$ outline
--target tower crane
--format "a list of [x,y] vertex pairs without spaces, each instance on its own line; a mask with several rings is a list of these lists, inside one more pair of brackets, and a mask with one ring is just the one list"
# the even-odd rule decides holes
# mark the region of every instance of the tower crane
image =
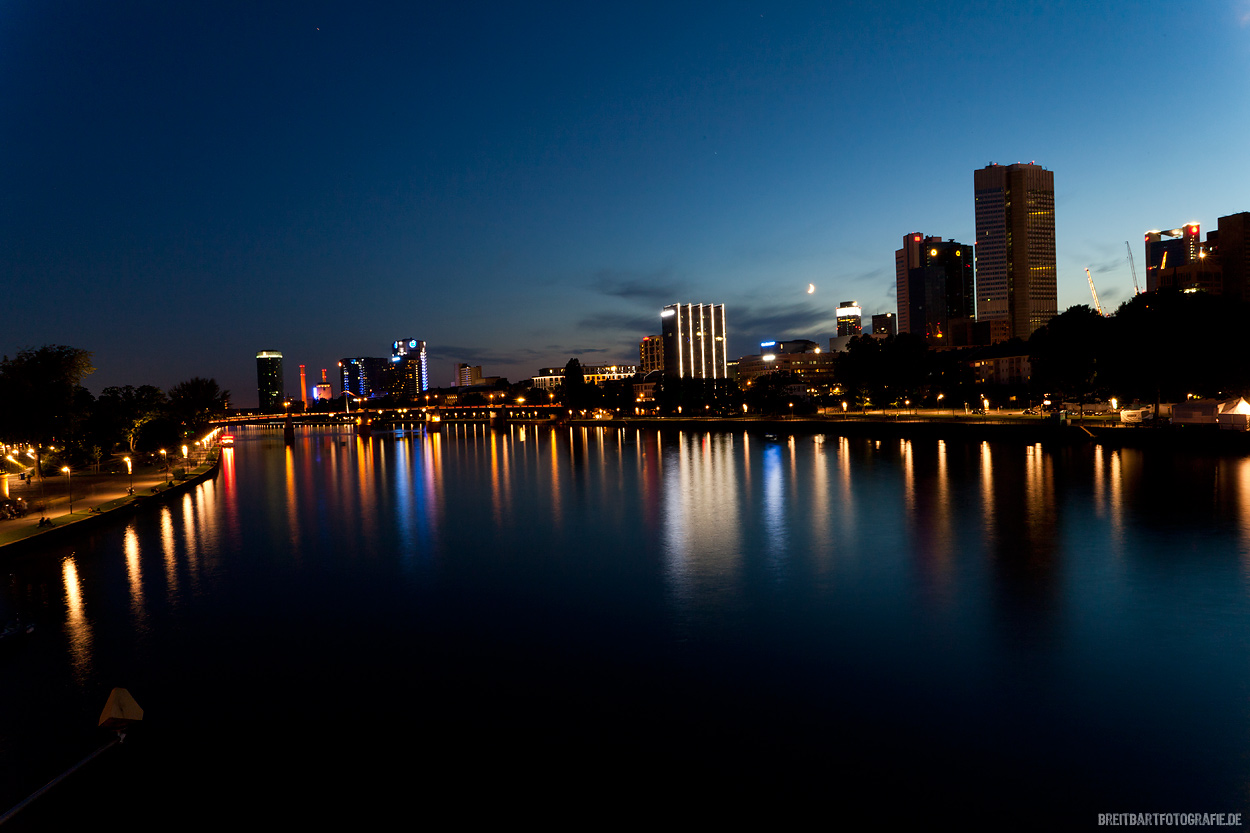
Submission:
[[1098,314],[1105,317],[1105,315],[1100,304],[1090,270],[1087,266],[1086,271],[1087,277],[1094,303],[1095,308]]
[[1133,256],[1131,250],[1131,246],[1128,241],[1125,241],[1129,261],[1134,285],[1135,295],[1142,294],[1138,283]]

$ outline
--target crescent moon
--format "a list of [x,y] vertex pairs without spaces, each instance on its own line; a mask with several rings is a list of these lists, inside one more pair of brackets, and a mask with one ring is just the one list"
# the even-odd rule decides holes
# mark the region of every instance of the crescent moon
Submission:
[[809,283],[807,290],[807,294],[812,294],[815,292],[815,288],[814,284]]

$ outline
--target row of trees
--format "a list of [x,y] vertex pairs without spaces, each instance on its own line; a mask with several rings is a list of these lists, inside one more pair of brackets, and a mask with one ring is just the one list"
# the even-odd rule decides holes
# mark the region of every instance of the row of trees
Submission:
[[91,351],[62,345],[49,345],[21,351],[13,358],[6,356],[0,362],[0,438],[4,443],[34,447],[41,456],[46,446],[59,447],[58,457],[76,467],[96,462],[115,451],[142,452],[175,445],[204,431],[211,420],[226,411],[229,394],[213,379],[193,378],[172,387],[167,394],[153,385],[106,387],[97,398],[81,384],[84,378],[94,372]]

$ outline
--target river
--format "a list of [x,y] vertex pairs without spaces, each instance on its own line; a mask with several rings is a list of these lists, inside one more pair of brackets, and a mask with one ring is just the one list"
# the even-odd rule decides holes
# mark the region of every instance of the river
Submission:
[[132,735],[19,816],[14,829],[50,829],[110,819],[142,830],[210,820],[255,825],[382,820],[399,811],[423,817],[451,808],[469,818],[577,817],[584,807],[621,813],[677,807],[705,819],[734,816],[740,808],[831,811],[844,821],[867,818],[1017,829],[1095,826],[1098,813],[1250,811],[1250,458],[1089,446],[692,431],[449,424],[359,439],[347,429],[308,429],[286,448],[280,430],[242,429],[216,477],[161,508],[117,519],[47,552],[5,561],[0,618],[36,622],[36,633],[0,654],[0,810],[11,806],[108,739],[94,724],[111,687],[126,686],[146,712]]

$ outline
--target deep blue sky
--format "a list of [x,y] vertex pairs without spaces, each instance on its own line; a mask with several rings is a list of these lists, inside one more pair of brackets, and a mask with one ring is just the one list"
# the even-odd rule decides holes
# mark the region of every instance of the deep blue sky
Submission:
[[241,406],[256,405],[255,351],[282,349],[291,393],[301,361],[313,375],[345,356],[385,355],[396,336],[428,341],[434,384],[447,384],[458,360],[516,380],[577,355],[584,363],[637,362],[637,340],[658,330],[660,306],[677,301],[725,303],[733,354],[753,353],[761,338],[830,337],[837,301],[855,299],[870,313],[894,309],[893,253],[909,231],[974,241],[972,170],[992,162],[1034,161],[1055,172],[1060,308],[1090,301],[1083,269],[1091,266],[1103,302],[1113,307],[1132,293],[1124,242],[1132,241],[1140,270],[1142,232],[1195,220],[1212,229],[1218,216],[1250,209],[1250,3],[793,3],[619,4],[99,3],[12,0],[0,6],[0,354],[51,342],[91,349],[98,369],[87,385],[172,384],[194,375],[214,376]]

